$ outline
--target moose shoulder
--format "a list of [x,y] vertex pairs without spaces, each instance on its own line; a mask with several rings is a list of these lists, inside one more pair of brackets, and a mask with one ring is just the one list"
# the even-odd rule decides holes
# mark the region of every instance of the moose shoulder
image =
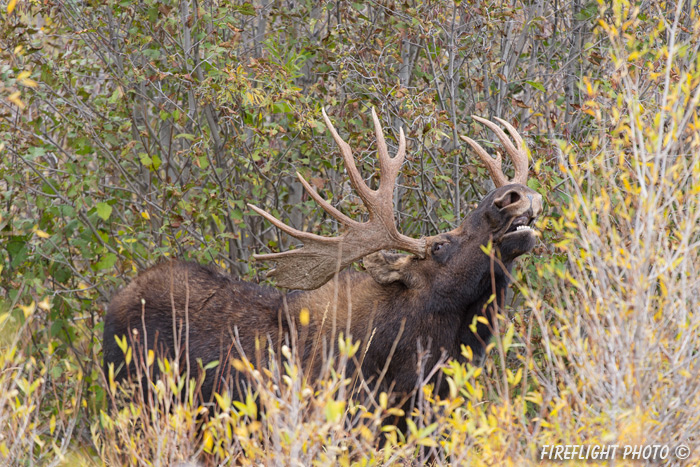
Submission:
[[[470,328],[476,316],[485,316],[490,323],[503,300],[513,259],[533,249],[537,237],[530,226],[542,210],[542,197],[526,186],[527,160],[519,134],[506,121],[498,121],[507,128],[515,143],[493,122],[475,117],[494,131],[515,164],[515,176],[511,182],[503,175],[500,158],[494,159],[475,142],[463,136],[485,163],[497,187],[454,230],[419,239],[408,238],[396,230],[392,201],[395,182],[405,155],[405,138],[401,131],[397,155],[390,158],[377,115],[373,112],[381,174],[378,190],[368,188],[355,165],[350,147],[340,137],[324,112],[323,117],[343,156],[350,179],[369,212],[369,220],[363,223],[350,219],[320,197],[302,177],[298,176],[310,195],[345,227],[343,234],[332,239],[293,229],[255,206],[250,207],[284,231],[302,241],[304,247],[285,252],[258,256],[258,260],[275,261],[278,267],[270,273],[281,287],[297,289],[284,293],[276,289],[238,280],[213,268],[177,261],[164,262],[143,272],[112,299],[104,322],[104,365],[106,375],[111,367],[117,381],[134,374],[134,361],[127,365],[117,340],[126,335],[142,359],[149,348],[171,358],[178,355],[181,369],[188,369],[196,379],[199,365],[217,360],[222,363],[207,373],[200,390],[203,401],[211,400],[214,392],[230,391],[239,398],[241,377],[229,362],[243,356],[254,362],[262,343],[278,348],[294,334],[298,354],[312,373],[321,363],[317,346],[336,342],[335,334],[342,331],[363,342],[361,356],[354,361],[370,385],[384,371],[382,384],[399,392],[410,392],[419,381],[417,349],[422,348],[423,368],[431,368],[442,357],[460,358],[462,345],[468,346],[480,361],[491,334],[491,326],[479,321],[475,334]],[[365,272],[359,272],[345,267],[362,258]],[[482,247],[492,243],[493,257],[486,254]],[[410,254],[388,253],[393,248]]]

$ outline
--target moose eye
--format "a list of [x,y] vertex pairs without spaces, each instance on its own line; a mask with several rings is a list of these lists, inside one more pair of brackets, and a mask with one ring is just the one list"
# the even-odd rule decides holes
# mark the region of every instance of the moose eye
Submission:
[[442,242],[440,243],[436,243],[432,245],[432,253],[436,253],[436,252],[440,251],[445,244],[446,243]]

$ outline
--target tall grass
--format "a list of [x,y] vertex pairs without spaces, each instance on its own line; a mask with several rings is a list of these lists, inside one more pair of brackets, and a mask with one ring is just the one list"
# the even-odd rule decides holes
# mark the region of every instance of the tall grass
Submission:
[[50,306],[48,300],[42,300],[38,305],[33,302],[27,306],[19,306],[19,314],[14,315],[4,310],[5,306],[0,301],[0,465],[58,465],[65,461],[75,448],[74,437],[82,420],[79,413],[82,402],[81,382],[82,374],[63,367],[59,371],[65,371],[72,383],[69,388],[58,385],[52,380],[53,371],[64,366],[54,352],[54,344],[45,330],[38,326],[34,319],[35,313],[46,312]]
[[610,11],[609,22],[600,21],[612,44],[612,82],[583,83],[588,99],[585,111],[591,115],[596,131],[586,149],[589,154],[584,163],[577,163],[576,149],[562,146],[560,167],[566,178],[568,204],[563,207],[559,221],[564,237],[557,246],[566,256],[566,267],[555,270],[558,280],[550,281],[545,289],[551,295],[546,298],[540,294],[529,301],[545,341],[546,359],[538,379],[547,394],[556,394],[552,404],[567,404],[561,409],[571,414],[570,429],[579,425],[586,429],[569,431],[570,440],[622,441],[628,444],[661,443],[690,445],[696,460],[700,455],[700,312],[700,130],[698,108],[700,101],[700,79],[697,42],[685,42],[677,23],[684,6],[679,2],[674,23],[649,22],[649,37],[640,38],[638,12],[631,6]]

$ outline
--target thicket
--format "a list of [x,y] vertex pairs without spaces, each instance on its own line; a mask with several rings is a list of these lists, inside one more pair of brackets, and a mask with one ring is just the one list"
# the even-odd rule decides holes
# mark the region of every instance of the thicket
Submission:
[[[684,444],[690,446],[689,464],[700,462],[700,103],[700,13],[697,2],[467,1],[154,1],[11,1],[1,3],[0,41],[0,460],[11,465],[101,464],[171,465],[176,462],[307,465],[390,465],[408,461],[458,465],[536,462],[543,444]],[[419,408],[405,438],[395,432],[382,450],[375,449],[383,418],[394,413],[381,395],[372,406],[346,400],[342,372],[314,385],[302,380],[292,348],[279,380],[261,373],[257,392],[244,402],[220,399],[222,410],[195,439],[196,406],[168,407],[178,382],[154,389],[163,410],[148,413],[138,406],[107,414],[106,380],[101,371],[101,319],[110,296],[140,270],[168,256],[214,264],[248,280],[264,280],[265,265],[250,262],[250,254],[288,249],[294,242],[245,208],[250,200],[300,229],[331,235],[338,227],[304,193],[294,175],[297,170],[344,213],[362,218],[361,203],[349,189],[339,155],[319,116],[324,106],[368,177],[378,171],[368,109],[376,108],[393,151],[401,126],[408,137],[408,153],[395,196],[401,231],[414,237],[452,228],[490,188],[486,171],[457,135],[493,140],[469,115],[507,118],[526,138],[531,155],[531,186],[548,200],[537,249],[519,261],[513,293],[484,368],[447,366],[453,390],[449,400],[435,400],[428,388],[419,395]]]

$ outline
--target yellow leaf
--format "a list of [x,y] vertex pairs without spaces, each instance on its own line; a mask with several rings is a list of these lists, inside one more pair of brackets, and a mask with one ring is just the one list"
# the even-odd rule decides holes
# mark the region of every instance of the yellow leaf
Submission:
[[257,418],[257,406],[253,396],[249,391],[246,396],[246,413],[250,418],[255,419]]
[[25,105],[20,98],[21,92],[17,91],[8,96],[8,100],[14,104],[22,110],[26,107]]
[[325,413],[327,422],[336,423],[339,421],[345,410],[345,401],[327,401],[325,408]]
[[455,399],[456,398],[458,394],[458,390],[456,385],[453,379],[451,378],[447,378],[447,382],[449,387],[449,395],[451,399]]
[[360,425],[359,428],[360,434],[364,440],[369,441],[371,441],[370,442],[374,440],[374,433],[368,428],[364,425]]
[[211,453],[214,445],[214,440],[209,430],[208,430],[204,432],[204,436],[203,447],[204,451],[208,453]]
[[521,381],[523,373],[522,368],[522,367],[518,369],[512,381],[510,381],[513,386],[517,385]]
[[502,340],[502,344],[506,353],[511,346],[514,334],[514,324],[511,323],[506,332]]
[[45,311],[50,311],[51,307],[50,301],[48,297],[45,297],[42,301],[38,303],[39,308]]
[[10,14],[12,13],[16,5],[17,1],[18,0],[11,0],[8,2],[7,9],[7,13]]
[[36,305],[34,301],[33,301],[27,306],[19,305],[23,312],[25,319],[32,315],[35,311],[36,309]]
[[121,349],[122,353],[126,353],[127,345],[126,335],[121,338],[117,335],[115,335],[114,338],[119,348]]
[[405,420],[408,428],[409,428],[409,432],[413,435],[415,435],[418,431],[418,429],[415,423],[412,419],[409,418]]
[[246,370],[246,366],[245,365],[241,360],[237,359],[233,359],[233,361],[231,363],[234,368],[238,371],[240,372],[244,372]]
[[144,219],[149,220],[150,220],[150,216],[148,212],[146,211],[142,212],[141,211],[141,215]]
[[302,308],[300,312],[300,315],[299,320],[301,325],[306,327],[309,323],[309,312],[308,308]]
[[261,430],[262,426],[262,423],[258,421],[254,421],[248,424],[248,431],[252,433],[256,432]]
[[227,412],[230,408],[231,404],[231,400],[229,395],[228,394],[220,395],[219,393],[215,393],[214,395],[216,399],[220,409],[224,412]]
[[543,403],[543,398],[541,394],[537,391],[531,391],[526,395],[525,400],[526,400],[535,404],[540,405]]
[[380,407],[384,410],[386,410],[388,403],[388,396],[386,392],[382,392],[379,397],[379,403]]
[[566,403],[562,401],[561,403],[560,401],[550,413],[550,418],[554,418],[556,416],[560,409],[566,406]]
[[44,231],[42,230],[36,230],[36,232],[35,232],[38,237],[45,239],[50,237],[50,235]]
[[20,85],[21,84],[28,87],[34,88],[38,86],[38,83],[32,79],[28,78],[20,81]]
[[464,346],[462,349],[462,354],[466,357],[469,362],[473,361],[473,350],[468,346]]
[[430,447],[438,447],[438,443],[432,438],[423,438],[417,441],[418,446],[419,445]]

